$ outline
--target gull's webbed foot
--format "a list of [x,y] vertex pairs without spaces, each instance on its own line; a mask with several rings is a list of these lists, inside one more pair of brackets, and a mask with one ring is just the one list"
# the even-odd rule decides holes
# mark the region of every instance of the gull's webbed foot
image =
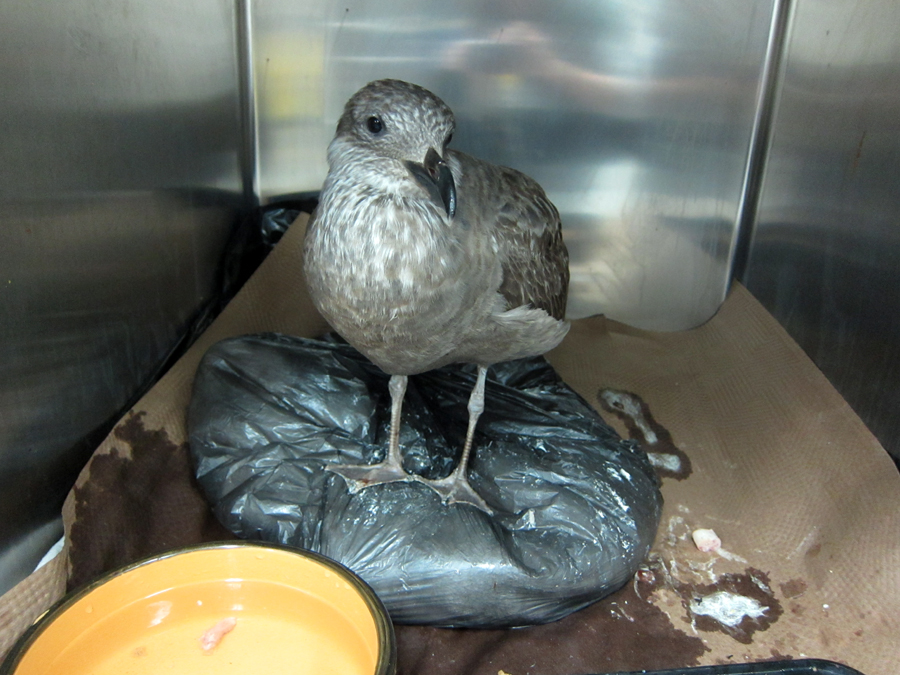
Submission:
[[427,485],[440,495],[443,502],[448,504],[459,503],[470,504],[490,515],[494,514],[492,510],[482,498],[472,487],[465,476],[457,470],[443,479],[433,480],[418,478],[419,481]]
[[327,466],[326,469],[343,477],[351,494],[370,486],[392,482],[416,480],[415,476],[408,474],[401,466],[385,461],[378,464],[370,465],[337,465]]

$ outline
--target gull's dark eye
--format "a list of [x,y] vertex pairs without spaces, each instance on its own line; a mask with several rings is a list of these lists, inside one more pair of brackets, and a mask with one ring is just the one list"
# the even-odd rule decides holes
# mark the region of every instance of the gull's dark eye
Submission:
[[373,134],[379,134],[383,129],[383,122],[379,117],[375,116],[370,116],[366,121],[367,129]]
[[452,142],[453,135],[451,132],[446,138],[444,142],[444,145],[445,147],[450,144],[451,140]]

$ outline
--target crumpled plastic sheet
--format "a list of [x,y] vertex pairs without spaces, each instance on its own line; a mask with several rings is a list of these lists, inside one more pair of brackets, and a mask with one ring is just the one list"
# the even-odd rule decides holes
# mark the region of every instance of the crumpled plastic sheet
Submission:
[[[552,622],[605,596],[630,579],[649,550],[657,530],[662,503],[658,480],[645,454],[632,441],[623,441],[540,357],[492,365],[487,382],[485,410],[478,424],[468,479],[495,512],[491,516],[469,505],[445,505],[431,488],[414,481],[370,486],[351,495],[343,478],[324,469],[330,463],[375,463],[386,454],[390,405],[386,375],[349,346],[335,338],[313,340],[268,334],[228,339],[210,348],[198,370],[189,411],[190,445],[198,479],[220,521],[239,537],[274,542],[322,553],[352,569],[371,585],[397,623],[479,627],[499,627]],[[477,374],[473,366],[451,366],[410,378],[404,403],[401,442],[406,470],[432,478],[447,475],[456,464],[466,432],[468,398]]]

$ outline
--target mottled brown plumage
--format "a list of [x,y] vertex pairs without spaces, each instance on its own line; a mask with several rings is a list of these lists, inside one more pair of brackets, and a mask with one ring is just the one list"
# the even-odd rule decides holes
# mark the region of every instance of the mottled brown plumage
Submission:
[[[564,318],[569,271],[558,212],[535,181],[512,169],[497,166],[446,148],[456,124],[451,111],[437,96],[418,86],[395,80],[381,80],[369,84],[349,99],[328,152],[330,168],[316,212],[308,230],[304,253],[307,280],[314,303],[338,333],[391,376],[392,416],[388,457],[379,465],[332,467],[354,488],[396,480],[420,480],[436,490],[445,501],[471,503],[489,512],[489,508],[468,484],[465,474],[475,426],[483,408],[485,371],[493,363],[541,354],[558,345],[569,328]],[[400,412],[407,376],[458,361],[478,364],[478,378],[469,401],[470,423],[461,461],[451,476],[434,482],[404,473],[399,448]]]

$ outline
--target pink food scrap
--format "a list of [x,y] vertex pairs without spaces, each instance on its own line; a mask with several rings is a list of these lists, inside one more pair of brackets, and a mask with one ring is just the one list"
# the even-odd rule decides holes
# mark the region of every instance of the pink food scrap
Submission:
[[718,551],[721,547],[721,540],[712,529],[697,529],[692,532],[692,538],[696,546],[700,551],[707,552],[713,552]]
[[218,645],[227,633],[231,632],[235,627],[238,620],[234,617],[229,617],[219,621],[212,627],[205,631],[200,640],[202,649],[207,653],[211,653]]

